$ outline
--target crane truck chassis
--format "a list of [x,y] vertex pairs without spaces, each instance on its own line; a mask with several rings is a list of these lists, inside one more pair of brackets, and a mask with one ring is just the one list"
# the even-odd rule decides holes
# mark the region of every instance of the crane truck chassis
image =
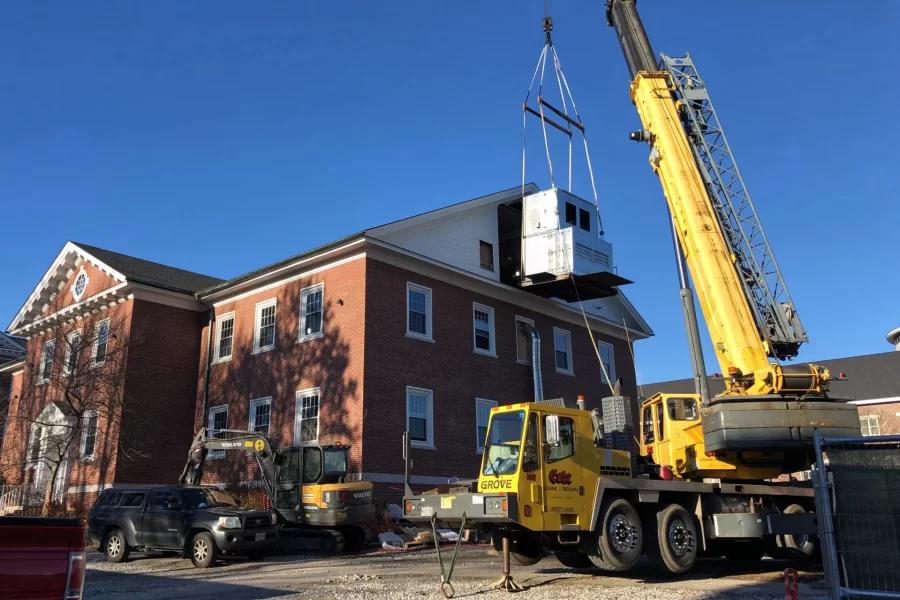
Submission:
[[[518,589],[509,572],[510,556],[520,565],[534,564],[548,553],[555,553],[561,564],[573,568],[597,568],[609,571],[627,571],[645,554],[661,572],[676,575],[688,571],[701,552],[743,561],[759,560],[766,553],[778,558],[810,559],[815,551],[814,490],[798,482],[734,481],[715,479],[692,481],[676,479],[670,470],[654,464],[649,456],[635,456],[627,451],[607,447],[599,412],[561,406],[558,400],[507,405],[492,409],[479,479],[473,488],[457,488],[442,494],[414,494],[407,483],[403,507],[406,520],[427,524],[492,531],[495,545],[503,554],[504,575],[496,585],[504,589]],[[654,427],[664,428],[681,414],[666,412]],[[450,577],[442,572],[442,591],[449,598],[453,593]]]
[[338,553],[345,548],[355,549],[364,545],[372,535],[366,524],[373,519],[375,511],[372,483],[367,481],[345,481],[349,446],[308,444],[274,450],[268,437],[258,432],[235,430],[217,430],[217,437],[210,437],[205,427],[201,428],[190,447],[188,458],[178,482],[183,485],[200,485],[209,451],[239,450],[255,458],[259,466],[263,486],[283,527],[279,542],[283,550],[315,550]]

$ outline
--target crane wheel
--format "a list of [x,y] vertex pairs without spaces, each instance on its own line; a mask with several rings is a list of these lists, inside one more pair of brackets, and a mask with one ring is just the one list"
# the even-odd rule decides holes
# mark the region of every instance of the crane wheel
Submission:
[[621,498],[609,498],[604,501],[600,511],[600,525],[596,545],[588,555],[591,562],[601,570],[622,572],[631,569],[641,556],[643,545],[643,533],[639,515],[631,503]]
[[571,569],[585,570],[594,568],[594,563],[591,561],[590,557],[584,554],[564,552],[556,551],[555,556],[560,563],[564,566]]
[[[773,558],[794,561],[800,564],[805,564],[813,560],[816,550],[816,541],[815,536],[786,534],[767,537],[766,553]],[[806,509],[799,505],[793,504],[782,510],[783,514],[807,513]]]
[[677,574],[684,573],[691,569],[697,557],[698,551],[698,541],[697,530],[693,517],[688,511],[678,504],[671,504],[664,507],[653,516],[647,520],[647,555],[655,569],[665,574]]

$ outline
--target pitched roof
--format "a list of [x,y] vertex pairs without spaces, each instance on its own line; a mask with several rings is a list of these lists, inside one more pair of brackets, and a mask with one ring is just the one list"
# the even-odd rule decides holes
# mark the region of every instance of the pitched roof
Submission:
[[[828,368],[833,374],[846,373],[848,381],[835,381],[831,386],[831,393],[842,398],[851,398],[858,401],[892,398],[900,398],[900,379],[897,375],[900,371],[900,351],[882,353],[810,362]],[[694,394],[694,379],[680,379],[671,381],[642,385],[643,396],[648,398],[657,392]],[[720,378],[709,378],[710,394],[717,394],[724,391],[724,380]]]
[[107,250],[76,242],[72,242],[77,246],[100,261],[122,274],[126,279],[155,287],[186,293],[194,293],[204,288],[221,283],[222,279],[201,274]]

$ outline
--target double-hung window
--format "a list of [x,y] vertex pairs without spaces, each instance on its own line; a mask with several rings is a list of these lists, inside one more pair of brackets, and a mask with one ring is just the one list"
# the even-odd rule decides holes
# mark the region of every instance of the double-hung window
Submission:
[[49,340],[43,343],[41,356],[39,376],[38,379],[38,383],[44,383],[48,382],[52,374],[52,370],[55,351],[55,340]]
[[880,427],[878,415],[860,415],[860,424],[862,436],[875,436],[880,435]]
[[407,428],[412,446],[434,448],[433,423],[433,390],[407,386]]
[[37,461],[41,456],[43,446],[44,428],[41,424],[36,423],[32,425],[31,432],[31,438],[29,444],[27,457],[29,461]]
[[63,365],[64,374],[68,376],[76,372],[80,350],[81,332],[77,330],[69,333],[66,337],[66,342],[65,357]]
[[300,341],[305,341],[321,337],[323,334],[323,316],[324,284],[318,284],[301,290],[300,322]]
[[81,436],[80,445],[80,455],[83,460],[90,460],[94,458],[96,444],[98,421],[98,413],[94,411],[86,411],[82,418]]
[[[222,405],[209,408],[208,425],[208,437],[221,439],[225,438],[227,434],[222,431],[228,428],[228,405]],[[210,450],[208,454],[208,458],[219,458],[225,456],[225,450]]]
[[601,381],[604,383],[616,382],[614,354],[614,348],[612,344],[598,341],[597,344],[598,349],[603,365],[603,369],[601,369]]
[[254,353],[264,352],[275,348],[276,330],[276,299],[275,298],[256,304],[255,332],[254,337]]
[[422,339],[432,340],[432,289],[411,283],[407,283],[407,310],[408,314],[407,323],[407,336],[416,337]]
[[216,322],[216,343],[214,351],[214,362],[222,362],[232,359],[234,336],[235,314],[232,312],[217,317]]
[[307,389],[309,390],[298,391],[296,397],[294,443],[298,445],[306,443],[314,443],[318,441],[319,434],[320,404],[320,393],[319,388]]
[[487,434],[488,426],[490,417],[491,409],[498,406],[497,401],[476,398],[476,448],[478,453],[482,453]]
[[473,303],[474,352],[492,356],[496,356],[494,325],[494,309],[484,305]]
[[265,434],[269,433],[271,413],[271,396],[250,401],[249,422],[249,430],[255,432]]
[[568,374],[573,374],[571,335],[569,331],[554,327],[554,340],[555,368],[556,372]]
[[94,338],[92,354],[92,366],[99,366],[105,362],[108,352],[109,327],[110,325],[109,319],[105,319],[95,326]]

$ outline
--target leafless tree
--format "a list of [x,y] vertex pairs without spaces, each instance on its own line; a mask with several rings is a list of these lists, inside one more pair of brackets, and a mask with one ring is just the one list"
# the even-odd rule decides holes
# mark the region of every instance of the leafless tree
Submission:
[[40,338],[40,347],[26,360],[25,379],[18,414],[10,416],[20,421],[20,427],[27,439],[24,455],[18,455],[18,468],[26,467],[42,470],[39,476],[47,485],[43,501],[45,506],[52,504],[55,486],[66,486],[64,479],[57,482],[65,465],[70,467],[76,461],[93,462],[101,471],[108,467],[113,459],[128,449],[118,435],[125,405],[124,390],[127,352],[136,332],[129,331],[129,321],[111,311],[86,315],[48,328]]

